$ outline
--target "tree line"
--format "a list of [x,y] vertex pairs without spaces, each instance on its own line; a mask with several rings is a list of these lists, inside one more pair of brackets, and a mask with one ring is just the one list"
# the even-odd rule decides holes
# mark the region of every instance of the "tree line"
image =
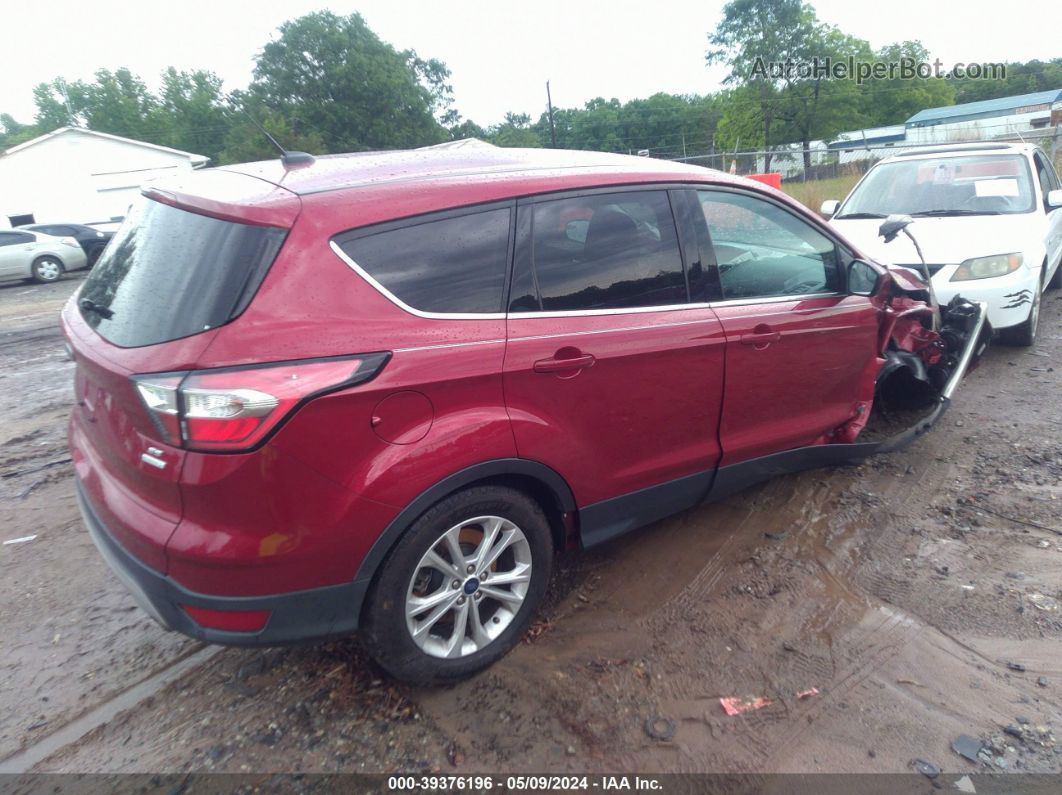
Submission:
[[31,124],[0,112],[0,151],[63,126],[79,126],[206,155],[216,164],[271,158],[275,154],[259,125],[289,148],[318,154],[418,147],[472,136],[502,146],[537,147],[556,147],[617,152],[647,151],[654,156],[675,158],[708,152],[771,150],[782,144],[829,140],[842,131],[900,123],[920,109],[1062,87],[1062,58],[1007,64],[1006,79],[985,80],[925,78],[857,81],[826,76],[767,75],[753,68],[757,59],[780,62],[821,58],[896,61],[905,58],[928,62],[929,53],[919,41],[898,42],[875,50],[867,43],[819,20],[812,6],[800,0],[732,0],[724,8],[722,22],[706,37],[706,65],[723,64],[729,69],[722,91],[703,95],[658,94],[625,102],[598,97],[577,108],[554,108],[552,128],[545,108],[536,120],[526,113],[507,112],[502,122],[487,127],[463,118],[455,107],[449,69],[440,60],[397,49],[380,39],[358,14],[312,13],[284,23],[258,56],[249,86],[226,93],[220,77],[207,70],[166,70],[157,91],[150,90],[143,79],[126,68],[98,70],[92,81],[56,79],[34,87],[36,114]]

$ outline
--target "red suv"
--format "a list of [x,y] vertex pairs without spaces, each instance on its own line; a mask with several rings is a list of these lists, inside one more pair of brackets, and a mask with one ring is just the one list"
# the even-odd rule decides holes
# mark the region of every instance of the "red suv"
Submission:
[[[873,264],[823,222],[774,189],[714,171],[624,155],[483,148],[377,153],[261,163],[205,171],[145,192],[61,318],[76,367],[76,402],[68,431],[84,518],[100,551],[146,611],[164,626],[215,644],[267,645],[340,636],[358,630],[371,653],[393,675],[422,683],[456,679],[492,663],[519,640],[547,588],[554,551],[572,544],[587,547],[778,473],[857,458],[909,439],[938,417],[984,334],[981,308],[956,300],[941,316],[926,285],[914,273]],[[918,420],[900,436],[856,442],[875,405],[919,404]]]

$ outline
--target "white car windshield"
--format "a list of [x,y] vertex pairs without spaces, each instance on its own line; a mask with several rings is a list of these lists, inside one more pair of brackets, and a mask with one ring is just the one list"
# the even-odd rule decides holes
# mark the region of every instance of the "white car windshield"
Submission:
[[836,218],[874,218],[897,214],[928,216],[989,215],[1022,213],[1034,210],[1034,194],[1026,158],[1016,155],[971,155],[958,157],[902,159],[875,166],[844,204]]

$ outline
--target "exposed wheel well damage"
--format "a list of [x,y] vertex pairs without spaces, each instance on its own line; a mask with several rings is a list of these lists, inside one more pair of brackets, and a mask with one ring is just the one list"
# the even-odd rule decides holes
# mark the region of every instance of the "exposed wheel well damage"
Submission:
[[890,284],[884,299],[881,338],[880,365],[875,380],[871,411],[860,436],[860,441],[887,441],[923,424],[929,416],[939,416],[938,408],[949,399],[957,381],[973,368],[991,335],[991,330],[984,318],[984,308],[957,296],[937,313],[931,293],[901,279]]

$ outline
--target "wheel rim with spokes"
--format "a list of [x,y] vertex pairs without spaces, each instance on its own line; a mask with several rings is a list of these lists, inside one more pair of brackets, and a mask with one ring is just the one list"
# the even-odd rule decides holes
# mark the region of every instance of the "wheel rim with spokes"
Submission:
[[531,578],[532,562],[530,545],[522,530],[510,520],[495,516],[480,516],[463,521],[444,532],[422,557],[409,582],[405,605],[406,624],[414,643],[424,652],[435,657],[458,658],[470,655],[488,646],[512,623],[525,600]]
[[60,274],[60,268],[57,262],[50,260],[43,260],[37,264],[37,273],[40,278],[50,281],[58,278]]

